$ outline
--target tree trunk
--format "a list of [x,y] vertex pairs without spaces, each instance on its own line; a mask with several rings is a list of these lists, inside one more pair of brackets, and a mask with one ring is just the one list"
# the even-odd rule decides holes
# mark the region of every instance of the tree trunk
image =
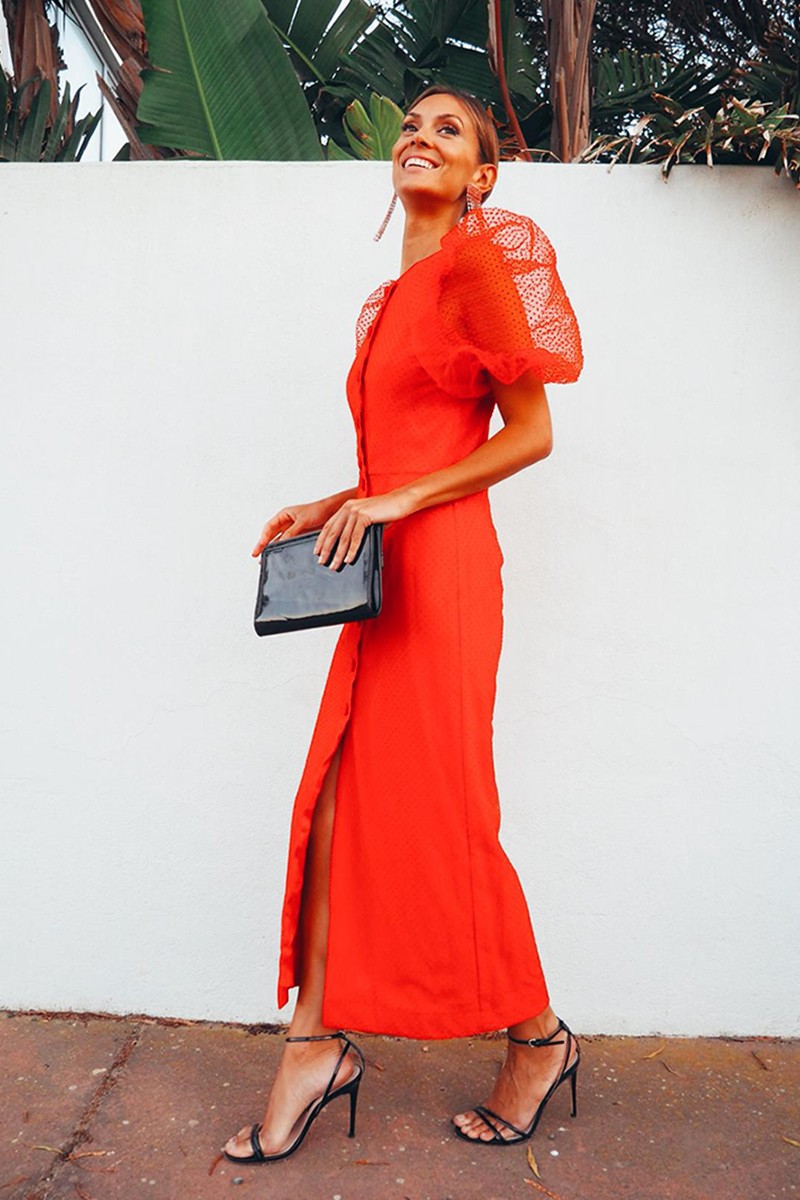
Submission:
[[550,98],[553,114],[551,141],[551,151],[561,162],[571,162],[588,145],[590,138],[590,105],[589,60],[591,36],[596,0],[541,0],[548,51],[550,88]]

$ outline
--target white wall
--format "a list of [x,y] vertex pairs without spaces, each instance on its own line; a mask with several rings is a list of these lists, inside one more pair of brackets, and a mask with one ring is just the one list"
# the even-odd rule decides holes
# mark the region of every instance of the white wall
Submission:
[[[359,304],[376,282],[398,273],[400,212],[380,246],[371,241],[391,193],[384,164],[122,163],[3,167],[0,236],[5,285],[3,341],[3,656],[0,1005],[255,1021],[287,1018],[274,1007],[278,925],[289,818],[338,628],[259,640],[251,627],[258,563],[249,555],[265,519],[285,503],[326,495],[356,483],[355,442],[343,391]],[[798,1034],[798,510],[798,194],[768,169],[678,166],[665,186],[657,166],[504,165],[495,202],[531,214],[550,235],[583,332],[587,368],[577,385],[548,388],[556,438],[552,456],[489,492],[505,556],[506,623],[495,723],[504,841],[526,888],[555,1009],[585,1033]]]

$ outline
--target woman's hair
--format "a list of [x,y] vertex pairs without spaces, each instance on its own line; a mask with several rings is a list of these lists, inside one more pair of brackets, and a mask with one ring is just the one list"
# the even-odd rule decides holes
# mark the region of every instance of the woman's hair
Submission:
[[[468,111],[477,135],[481,163],[489,163],[495,166],[499,165],[499,140],[495,124],[482,102],[473,94],[458,88],[449,87],[442,85],[434,85],[427,88],[415,97],[414,103],[432,95],[449,95],[457,99]],[[490,188],[483,194],[484,201],[490,194],[492,189]]]

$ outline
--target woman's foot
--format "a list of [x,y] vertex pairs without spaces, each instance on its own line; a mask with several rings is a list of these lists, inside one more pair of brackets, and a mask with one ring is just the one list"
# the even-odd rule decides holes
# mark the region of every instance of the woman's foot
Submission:
[[[561,1037],[555,1037],[553,1045],[532,1047],[508,1042],[506,1058],[485,1107],[505,1118],[520,1130],[528,1128],[541,1101],[562,1070],[571,1066],[579,1056],[577,1039],[572,1035],[569,1060],[565,1063],[567,1033],[562,1030]],[[492,1141],[498,1135],[506,1140],[518,1140],[518,1135],[501,1120],[497,1121],[495,1130],[475,1110],[468,1110],[454,1115],[453,1120],[462,1134],[474,1140]],[[549,1015],[542,1022],[528,1021],[509,1027],[509,1032],[516,1037],[547,1037],[558,1028],[558,1018],[548,1009]]]
[[[323,1095],[342,1050],[342,1039],[336,1038],[330,1040],[310,1042],[285,1042],[282,1058],[268,1100],[259,1136],[259,1140],[263,1153],[269,1155],[281,1152],[293,1142],[300,1128],[307,1109]],[[252,1155],[249,1123],[225,1143],[224,1150],[232,1156],[246,1158]],[[350,1050],[339,1066],[332,1088],[341,1086],[358,1073],[359,1067],[357,1056]]]

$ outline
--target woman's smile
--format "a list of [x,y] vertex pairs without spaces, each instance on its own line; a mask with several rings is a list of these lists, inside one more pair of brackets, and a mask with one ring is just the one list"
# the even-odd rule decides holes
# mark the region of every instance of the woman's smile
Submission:
[[416,155],[411,155],[403,161],[402,166],[404,170],[415,167],[429,170],[436,169],[439,165],[429,160]]

